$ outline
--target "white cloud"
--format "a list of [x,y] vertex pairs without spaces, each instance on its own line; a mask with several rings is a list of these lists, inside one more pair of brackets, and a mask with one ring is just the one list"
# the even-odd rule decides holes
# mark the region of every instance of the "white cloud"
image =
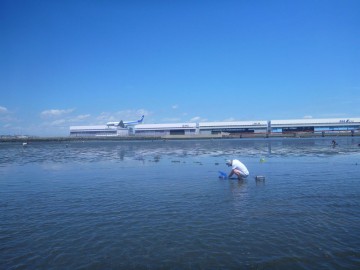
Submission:
[[[67,117],[55,120],[50,122],[48,121],[42,123],[42,126],[45,127],[49,126],[61,128],[70,126],[72,122],[73,123],[78,123],[83,121],[87,119],[92,115],[89,114],[85,114],[83,115],[79,115],[75,117]],[[86,124],[85,122],[84,124]]]
[[236,119],[232,117],[225,119],[222,121],[227,122],[232,122],[236,121]]
[[84,114],[86,115],[79,115],[75,118],[80,120],[88,118],[92,115],[88,114]]
[[58,119],[60,120],[56,120],[50,123],[51,126],[61,126],[65,124],[66,122],[66,120],[64,119]]
[[143,109],[139,109],[137,110],[128,110],[118,111],[112,114],[113,115],[116,117],[123,117],[125,120],[125,118],[132,119],[143,115],[147,115],[149,113],[145,110]]
[[51,110],[46,110],[42,112],[41,111],[41,116],[44,117],[58,117],[63,115],[68,114],[74,111],[76,109],[67,109],[63,110],[55,109],[49,109]]
[[310,115],[307,115],[302,118],[306,119],[310,119],[314,118]]
[[16,116],[14,112],[10,111],[5,107],[4,106],[0,106],[0,122],[7,123],[17,123],[21,121],[16,117]]
[[180,107],[177,105],[172,105],[172,109],[178,109]]
[[346,117],[346,114],[344,113],[333,113],[329,114],[323,114],[318,117],[322,118],[339,118]]
[[6,107],[0,106],[0,113],[8,113],[8,109]]
[[201,117],[197,116],[198,117],[194,117],[190,119],[190,122],[195,122],[200,121]]
[[147,116],[151,115],[152,113],[145,109],[139,109],[137,110],[126,110],[115,112],[102,112],[99,116],[95,117],[99,124],[104,124],[105,122],[114,121],[119,121],[121,120],[126,121],[139,120],[142,115]]
[[205,118],[203,118],[199,116],[197,116],[192,118],[188,121],[193,122],[205,122],[208,120]]
[[110,117],[111,117],[110,114],[111,113],[103,112],[98,116],[97,115],[96,120],[103,121],[109,121]]
[[179,122],[182,120],[179,118],[175,118],[175,117],[173,118],[163,118],[161,121],[161,122],[166,123],[173,123],[176,122],[174,123]]
[[69,122],[76,122],[81,121],[87,119],[92,115],[89,114],[85,114],[83,115],[79,115],[73,118],[69,119]]

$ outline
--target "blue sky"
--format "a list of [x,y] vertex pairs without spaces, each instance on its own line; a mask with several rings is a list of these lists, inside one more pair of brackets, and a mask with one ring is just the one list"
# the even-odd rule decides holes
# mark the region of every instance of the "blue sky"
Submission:
[[360,117],[360,0],[254,1],[45,1],[0,0],[0,134],[57,135],[68,135],[70,125],[104,124],[108,121],[137,119],[144,113],[144,123],[195,122],[202,121],[257,120],[311,118]]

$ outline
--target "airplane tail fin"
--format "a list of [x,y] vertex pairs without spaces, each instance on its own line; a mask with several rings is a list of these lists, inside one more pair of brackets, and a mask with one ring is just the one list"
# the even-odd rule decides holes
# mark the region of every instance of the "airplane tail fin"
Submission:
[[142,123],[143,119],[144,119],[144,115],[143,114],[140,120],[138,120],[138,123]]
[[122,120],[121,120],[118,125],[119,126],[122,128],[125,128],[125,126]]

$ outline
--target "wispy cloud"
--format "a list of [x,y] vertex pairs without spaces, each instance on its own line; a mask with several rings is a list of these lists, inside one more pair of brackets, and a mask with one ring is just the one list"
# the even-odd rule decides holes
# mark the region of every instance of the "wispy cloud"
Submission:
[[320,118],[339,118],[346,117],[347,114],[345,113],[333,113],[329,114],[324,114],[320,115]]
[[231,122],[236,121],[236,119],[232,117],[225,119],[222,121],[227,122]]
[[179,107],[176,103],[174,106],[173,104],[171,108],[174,109],[174,110],[179,108]]
[[67,123],[66,119],[59,119],[57,120],[56,120],[50,123],[51,126],[65,126],[63,125]]
[[310,115],[306,115],[302,118],[305,119],[311,119],[314,118]]
[[173,123],[180,122],[181,120],[181,118],[177,118],[175,117],[173,118],[164,118],[160,121],[163,123]]
[[82,121],[86,119],[90,118],[91,115],[89,114],[82,114],[84,115],[79,115],[73,118],[71,118],[67,121],[72,122],[77,122]]
[[0,114],[4,114],[9,112],[7,108],[2,106],[0,106]]
[[51,109],[49,110],[43,110],[45,111],[41,112],[41,116],[46,118],[53,117],[59,117],[73,112],[76,109],[63,109],[65,110],[57,109]]
[[72,125],[70,124],[79,123],[86,125],[88,121],[87,122],[83,122],[88,119],[89,119],[91,115],[89,114],[83,114],[85,115],[80,115],[73,117],[67,117],[50,121],[51,120],[42,123],[43,126],[63,127],[66,127]]
[[143,114],[145,117],[152,114],[151,112],[145,109],[138,109],[136,110],[126,110],[115,112],[104,112],[100,113],[100,115],[95,118],[98,124],[105,124],[106,122],[113,121],[117,121],[124,120],[122,121],[136,120],[142,116]]
[[42,130],[51,130],[52,132],[55,130],[65,134],[70,126],[75,125],[104,125],[110,121],[118,121],[137,120],[143,115],[147,116],[152,113],[144,109],[133,110],[129,110],[114,112],[102,112],[97,116],[93,116],[90,114],[83,114],[75,115],[71,113],[76,109],[57,110],[56,109],[43,111],[41,114],[44,120],[41,124]]
[[199,116],[197,116],[192,118],[188,121],[193,122],[205,122],[208,120],[205,118],[203,118]]
[[14,117],[14,113],[10,111],[5,107],[4,106],[0,106],[0,121],[4,123],[17,122],[19,121]]
[[143,109],[140,109],[136,110],[129,110],[119,111],[113,114],[115,117],[119,118],[123,118],[123,120],[129,119],[133,119],[139,117],[141,117],[143,115],[148,116],[149,114],[149,112],[147,110]]

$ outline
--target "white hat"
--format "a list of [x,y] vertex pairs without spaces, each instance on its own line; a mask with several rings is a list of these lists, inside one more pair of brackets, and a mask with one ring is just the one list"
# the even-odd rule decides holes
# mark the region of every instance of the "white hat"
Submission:
[[232,165],[232,161],[230,160],[226,160],[226,165],[231,166]]

